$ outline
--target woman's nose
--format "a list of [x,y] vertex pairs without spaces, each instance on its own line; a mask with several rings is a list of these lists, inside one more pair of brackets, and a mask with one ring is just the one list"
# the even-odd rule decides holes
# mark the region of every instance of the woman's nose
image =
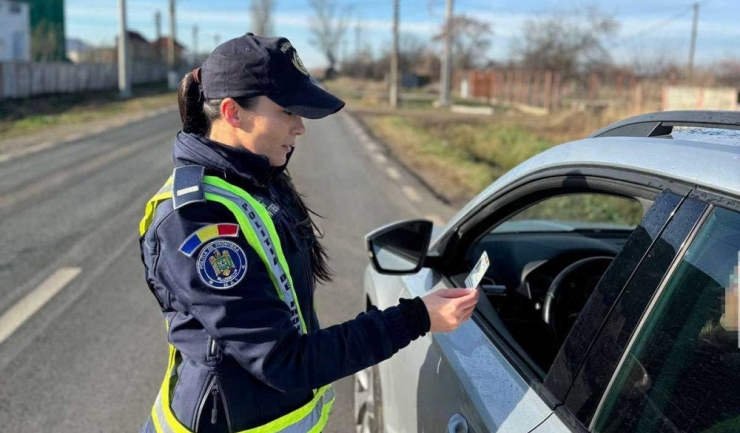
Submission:
[[294,130],[296,135],[302,135],[304,134],[306,130],[305,126],[303,122],[303,118],[299,116],[295,116],[297,119],[297,125],[296,125]]

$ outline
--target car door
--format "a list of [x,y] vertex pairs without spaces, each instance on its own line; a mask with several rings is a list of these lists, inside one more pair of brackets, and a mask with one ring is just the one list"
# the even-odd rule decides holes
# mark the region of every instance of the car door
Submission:
[[[591,299],[584,309],[578,321],[591,321],[599,326],[574,328],[546,379],[545,384],[563,404],[535,432],[547,432],[557,428],[568,428],[572,431],[588,431],[601,398],[624,351],[624,346],[647,308],[653,294],[674,262],[682,253],[686,240],[696,228],[707,208],[707,204],[695,199],[664,194],[656,202],[652,216],[656,224],[648,224],[644,229],[636,230],[631,239],[646,238],[648,247],[643,251],[636,251],[627,244],[611,268],[600,283]],[[584,334],[593,342],[586,353],[576,359],[570,359],[566,356],[573,341],[584,338]],[[677,208],[667,214],[666,201],[673,202],[678,199]],[[656,208],[662,201],[664,209]],[[645,219],[651,219],[650,211]],[[609,281],[620,281],[616,285]]]
[[[509,343],[506,333],[486,312],[487,304],[482,302],[473,319],[454,332],[447,334],[428,334],[380,365],[383,388],[383,411],[387,432],[423,431],[481,432],[490,431],[513,432],[529,432],[548,421],[570,385],[573,372],[582,359],[571,354],[585,354],[594,334],[587,331],[598,327],[605,316],[603,311],[595,311],[586,319],[577,324],[579,338],[566,340],[568,352],[562,353],[547,376],[551,382],[543,381],[545,372],[539,371]],[[622,266],[600,282],[599,287],[610,284],[611,290],[620,291],[630,274],[656,239],[683,198],[674,193],[664,193],[659,196],[616,259]],[[455,277],[435,269],[427,268],[416,274],[390,280],[389,291],[401,297],[422,296],[439,288],[457,286]],[[570,431],[568,424],[553,428],[552,422],[550,431]],[[523,195],[533,194],[532,188],[525,188]],[[444,256],[439,262],[446,263]]]
[[[548,416],[550,409],[511,364],[481,327],[478,317],[467,322],[454,332],[445,334],[428,334],[379,365],[383,394],[383,413],[387,432],[486,432],[490,431],[511,432],[527,432]],[[448,280],[431,269],[424,269],[417,274],[403,278],[401,297],[421,296],[436,289],[453,286]]]

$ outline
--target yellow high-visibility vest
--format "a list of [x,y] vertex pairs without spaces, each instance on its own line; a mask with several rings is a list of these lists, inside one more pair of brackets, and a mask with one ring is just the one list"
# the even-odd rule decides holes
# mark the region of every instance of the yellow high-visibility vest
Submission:
[[[307,332],[289,270],[273,221],[264,206],[245,191],[217,177],[205,176],[201,186],[204,191],[205,199],[220,203],[233,213],[249,245],[255,250],[266,267],[280,297],[292,312],[294,317],[293,322],[299,332],[303,334]],[[261,426],[238,432],[240,433],[320,433],[328,421],[331,408],[334,402],[335,394],[331,384],[314,391],[314,396],[312,400],[300,408]],[[177,380],[178,352],[174,346],[170,345],[167,371],[151,413],[154,426],[158,433],[193,433],[177,419],[170,406],[170,398],[171,382]],[[173,198],[173,175],[165,184],[147,203],[144,216],[140,223],[139,232],[143,236],[151,224],[158,205],[164,201]]]

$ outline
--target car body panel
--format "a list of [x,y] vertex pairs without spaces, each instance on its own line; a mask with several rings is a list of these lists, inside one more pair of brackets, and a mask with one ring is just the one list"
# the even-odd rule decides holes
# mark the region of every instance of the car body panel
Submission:
[[[451,417],[456,414],[463,415],[472,431],[528,432],[548,416],[551,410],[520,376],[474,321],[468,321],[454,332],[445,334],[428,334],[413,342],[409,346],[378,366],[381,376],[384,419],[388,433],[419,431],[443,431]],[[430,292],[449,286],[441,276],[427,268],[416,274],[402,277],[391,277],[378,274],[368,269],[365,282],[366,292],[377,307],[382,309],[397,304],[399,297],[407,298],[426,295]]]

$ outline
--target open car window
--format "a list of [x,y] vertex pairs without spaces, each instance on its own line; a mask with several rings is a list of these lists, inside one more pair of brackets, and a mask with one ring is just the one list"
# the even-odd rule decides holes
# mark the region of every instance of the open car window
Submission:
[[526,207],[493,227],[467,250],[465,260],[471,268],[484,251],[489,255],[490,267],[480,285],[492,310],[488,315],[499,329],[503,328],[507,338],[515,341],[540,375],[546,374],[579,313],[615,256],[619,253],[634,229],[639,224],[652,201],[602,193],[580,193],[564,194],[560,193]]

